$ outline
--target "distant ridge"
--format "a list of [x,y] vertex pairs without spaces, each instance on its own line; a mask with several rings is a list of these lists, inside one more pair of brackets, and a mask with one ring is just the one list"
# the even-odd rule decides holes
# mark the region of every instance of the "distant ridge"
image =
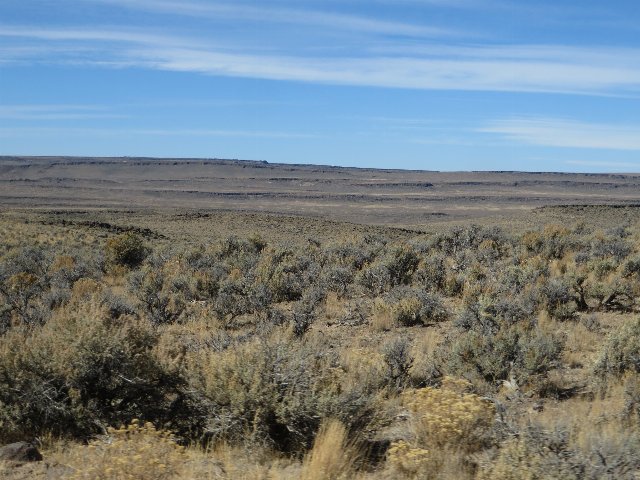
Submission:
[[640,177],[640,173],[627,172],[623,173],[609,173],[546,171],[492,170],[472,170],[466,171],[462,170],[450,171],[422,169],[403,169],[345,166],[326,164],[289,163],[270,162],[265,160],[223,158],[213,157],[158,157],[136,156],[107,157],[97,156],[38,156],[0,155],[0,162],[12,161],[29,162],[54,162],[67,161],[71,163],[97,163],[101,162],[118,163],[130,162],[163,163],[179,162],[183,163],[206,163],[224,165],[249,165],[259,168],[273,168],[330,169],[391,172],[450,173],[486,174],[531,175],[562,175],[605,176],[617,178]]

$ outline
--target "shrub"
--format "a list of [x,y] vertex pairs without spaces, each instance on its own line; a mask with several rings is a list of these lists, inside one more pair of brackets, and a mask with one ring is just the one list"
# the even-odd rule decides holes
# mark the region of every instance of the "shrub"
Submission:
[[464,309],[460,311],[454,322],[454,325],[465,330],[474,330],[483,334],[495,334],[501,327],[508,327],[515,324],[527,321],[531,322],[535,309],[535,302],[528,296],[519,296],[510,298],[506,298],[502,295],[496,298],[492,296],[480,295],[476,302],[466,305]]
[[640,372],[640,318],[636,318],[625,323],[620,327],[610,333],[595,365],[595,372],[602,377],[606,375],[614,375],[619,376],[628,371],[637,373]]
[[52,253],[45,248],[25,247],[17,250],[8,255],[0,265],[0,294],[4,301],[5,319],[4,324],[7,329],[12,318],[21,324],[32,325],[42,324],[49,314],[40,301],[40,296],[50,288],[50,281],[47,272],[51,263]]
[[448,370],[460,376],[469,375],[479,375],[486,381],[495,384],[497,380],[507,379],[513,363],[518,355],[518,333],[515,328],[500,330],[496,335],[487,335],[473,331],[466,332],[457,337],[451,346],[450,353],[441,352]]
[[477,480],[508,480],[525,479],[529,480],[540,479],[558,480],[599,479],[631,479],[640,467],[640,457],[637,453],[639,442],[637,433],[632,431],[618,432],[613,435],[601,433],[590,438],[586,438],[578,445],[571,444],[570,432],[564,429],[544,430],[538,426],[533,425],[520,432],[518,436],[505,441],[492,458],[479,461]]
[[403,402],[412,414],[412,427],[416,436],[416,441],[422,445],[436,446],[441,448],[448,446],[468,452],[478,451],[487,445],[487,436],[493,425],[495,414],[495,409],[492,403],[474,394],[467,392],[471,385],[467,381],[445,377],[440,388],[428,387],[403,393]]
[[584,469],[575,453],[569,448],[566,437],[555,438],[548,435],[541,438],[538,434],[534,439],[531,434],[506,441],[497,452],[497,457],[490,462],[481,462],[477,478],[481,480],[533,480],[537,479],[560,480],[576,480],[589,477],[584,476]]
[[172,282],[171,277],[163,269],[147,267],[136,272],[129,277],[129,288],[132,294],[136,296],[151,322],[157,325],[161,324],[172,323],[178,320],[185,309],[188,299],[188,285]]
[[451,372],[462,376],[478,374],[485,380],[494,384],[500,380],[506,380],[513,376],[529,381],[531,375],[544,373],[556,366],[561,354],[563,346],[563,341],[560,337],[545,333],[539,330],[529,331],[517,326],[501,329],[494,336],[473,331],[465,332],[452,343],[450,354],[442,353],[445,358],[445,363]]
[[434,461],[434,455],[430,450],[423,448],[413,446],[404,440],[399,440],[391,443],[387,453],[387,459],[388,465],[395,478],[433,478],[433,474],[437,473],[438,467],[433,465]]
[[291,248],[279,248],[272,250],[265,250],[256,267],[256,279],[270,289],[274,302],[295,301],[301,298],[304,290],[313,279],[318,278],[315,270],[318,266],[314,265],[311,258],[298,254]]
[[448,313],[441,300],[437,294],[430,294],[423,291],[406,287],[395,289],[383,299],[378,299],[374,305],[374,314],[383,315],[388,315],[394,324],[400,326],[409,326],[434,322],[440,322],[448,319]]
[[150,423],[141,424],[136,418],[129,425],[118,428],[108,428],[108,439],[93,440],[86,446],[78,446],[65,455],[65,462],[73,472],[67,477],[71,480],[114,480],[124,478],[134,478],[140,480],[166,480],[175,478],[182,468],[184,463],[187,459],[183,447],[177,445],[171,434],[166,431],[158,430]]
[[398,390],[402,389],[409,383],[410,377],[410,372],[414,359],[410,354],[411,344],[405,338],[399,337],[387,342],[383,347],[383,356],[384,362],[387,368],[387,373],[388,383]]
[[548,259],[561,259],[573,246],[570,230],[560,225],[548,225],[544,227],[542,238],[543,245],[542,250],[543,255]]
[[635,257],[627,261],[624,266],[623,272],[623,276],[627,278],[631,277],[640,278],[640,257]]
[[632,252],[633,248],[627,241],[617,238],[601,238],[593,241],[591,248],[591,253],[593,257],[600,258],[605,258],[609,257],[614,259],[616,262],[620,262]]
[[350,284],[353,282],[354,274],[352,270],[348,268],[337,266],[332,266],[332,267],[324,271],[321,279],[321,283],[326,286],[329,291],[336,292],[340,298],[344,298],[348,291]]
[[415,251],[409,245],[401,245],[390,251],[382,261],[389,273],[391,284],[394,285],[408,284],[419,263],[419,259]]
[[526,379],[533,375],[546,373],[553,368],[557,367],[562,351],[564,344],[563,338],[557,335],[549,334],[539,330],[535,330],[520,336],[519,341],[519,355],[516,364],[516,369],[520,376]]
[[402,396],[403,403],[411,413],[409,426],[411,441],[401,440],[392,443],[388,451],[387,460],[394,477],[402,476],[410,478],[439,478],[445,462],[451,462],[450,458],[480,451],[490,444],[494,426],[495,409],[492,403],[472,393],[468,393],[469,383],[463,380],[457,380],[446,377],[443,381],[441,388],[429,387],[405,392]]
[[444,285],[446,270],[444,255],[436,254],[422,259],[417,268],[414,277],[416,282],[423,288],[428,291],[438,291],[442,292]]
[[391,284],[391,277],[389,271],[384,265],[377,264],[373,264],[365,267],[360,271],[356,277],[356,281],[372,295],[379,295],[388,290]]
[[302,336],[312,325],[316,318],[316,309],[326,297],[326,293],[320,288],[314,288],[307,292],[302,300],[296,303],[293,314],[293,332],[296,337]]
[[342,479],[355,478],[355,464],[357,457],[357,452],[348,442],[346,429],[340,421],[329,419],[322,424],[314,441],[313,448],[304,458],[299,478],[303,480],[315,480]]
[[194,430],[199,418],[179,372],[163,365],[155,352],[158,334],[147,325],[131,320],[121,325],[114,325],[105,309],[93,302],[84,306],[69,304],[43,327],[29,335],[17,331],[7,334],[0,345],[0,438],[14,438],[51,432],[56,435],[84,437],[100,431],[105,426],[138,418],[173,426],[183,432]]
[[126,232],[115,237],[108,239],[105,248],[105,254],[108,261],[113,264],[133,268],[138,268],[149,254],[149,249],[145,245],[142,237],[132,232]]
[[235,280],[228,279],[220,284],[219,291],[214,303],[214,310],[220,319],[227,323],[239,316],[253,311],[253,306],[250,301],[250,287],[243,277]]
[[546,285],[543,290],[546,302],[547,309],[550,315],[560,320],[567,320],[575,317],[577,309],[577,304],[570,285],[565,281],[561,279],[551,279]]
[[337,418],[348,428],[363,428],[371,412],[368,396],[341,385],[335,368],[330,368],[335,360],[328,353],[319,356],[313,345],[288,341],[280,331],[269,338],[254,340],[220,352],[203,352],[190,357],[189,369],[193,377],[192,386],[202,392],[211,406],[207,431],[212,440],[220,440],[257,445],[269,445],[280,451],[295,453],[306,451],[310,447],[323,418]]

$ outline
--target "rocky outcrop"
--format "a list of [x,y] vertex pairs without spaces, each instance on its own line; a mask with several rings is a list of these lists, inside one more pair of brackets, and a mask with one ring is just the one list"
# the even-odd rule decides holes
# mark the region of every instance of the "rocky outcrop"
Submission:
[[37,448],[32,443],[26,442],[17,442],[0,447],[0,461],[11,462],[21,462],[19,463],[27,462],[42,461],[43,457]]

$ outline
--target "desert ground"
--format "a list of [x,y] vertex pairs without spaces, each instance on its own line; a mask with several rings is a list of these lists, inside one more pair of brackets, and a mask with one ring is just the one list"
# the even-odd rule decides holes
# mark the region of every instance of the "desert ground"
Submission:
[[53,223],[64,221],[87,225],[92,222],[116,223],[123,213],[138,227],[163,230],[155,233],[185,240],[192,234],[195,241],[230,234],[246,234],[255,229],[283,238],[319,235],[343,226],[349,230],[364,232],[375,226],[431,232],[443,226],[489,223],[519,229],[535,224],[577,222],[586,219],[592,224],[611,227],[638,219],[640,196],[640,174],[594,174],[495,172],[445,172],[367,169],[309,165],[270,164],[266,162],[210,159],[94,158],[58,157],[0,157],[0,200],[5,216],[11,213]]
[[150,479],[473,479],[632,479],[640,476],[640,175],[497,172],[440,172],[362,169],[215,159],[0,157],[0,445],[32,440],[45,459],[35,463],[0,458],[1,478]]

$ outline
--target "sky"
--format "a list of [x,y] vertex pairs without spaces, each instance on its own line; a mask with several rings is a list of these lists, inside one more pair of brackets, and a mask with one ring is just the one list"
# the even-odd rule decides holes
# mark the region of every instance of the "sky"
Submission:
[[640,172],[640,2],[636,0],[288,0],[0,0],[0,155],[140,156],[226,158],[365,167],[451,171],[466,170],[567,171],[578,172]]

